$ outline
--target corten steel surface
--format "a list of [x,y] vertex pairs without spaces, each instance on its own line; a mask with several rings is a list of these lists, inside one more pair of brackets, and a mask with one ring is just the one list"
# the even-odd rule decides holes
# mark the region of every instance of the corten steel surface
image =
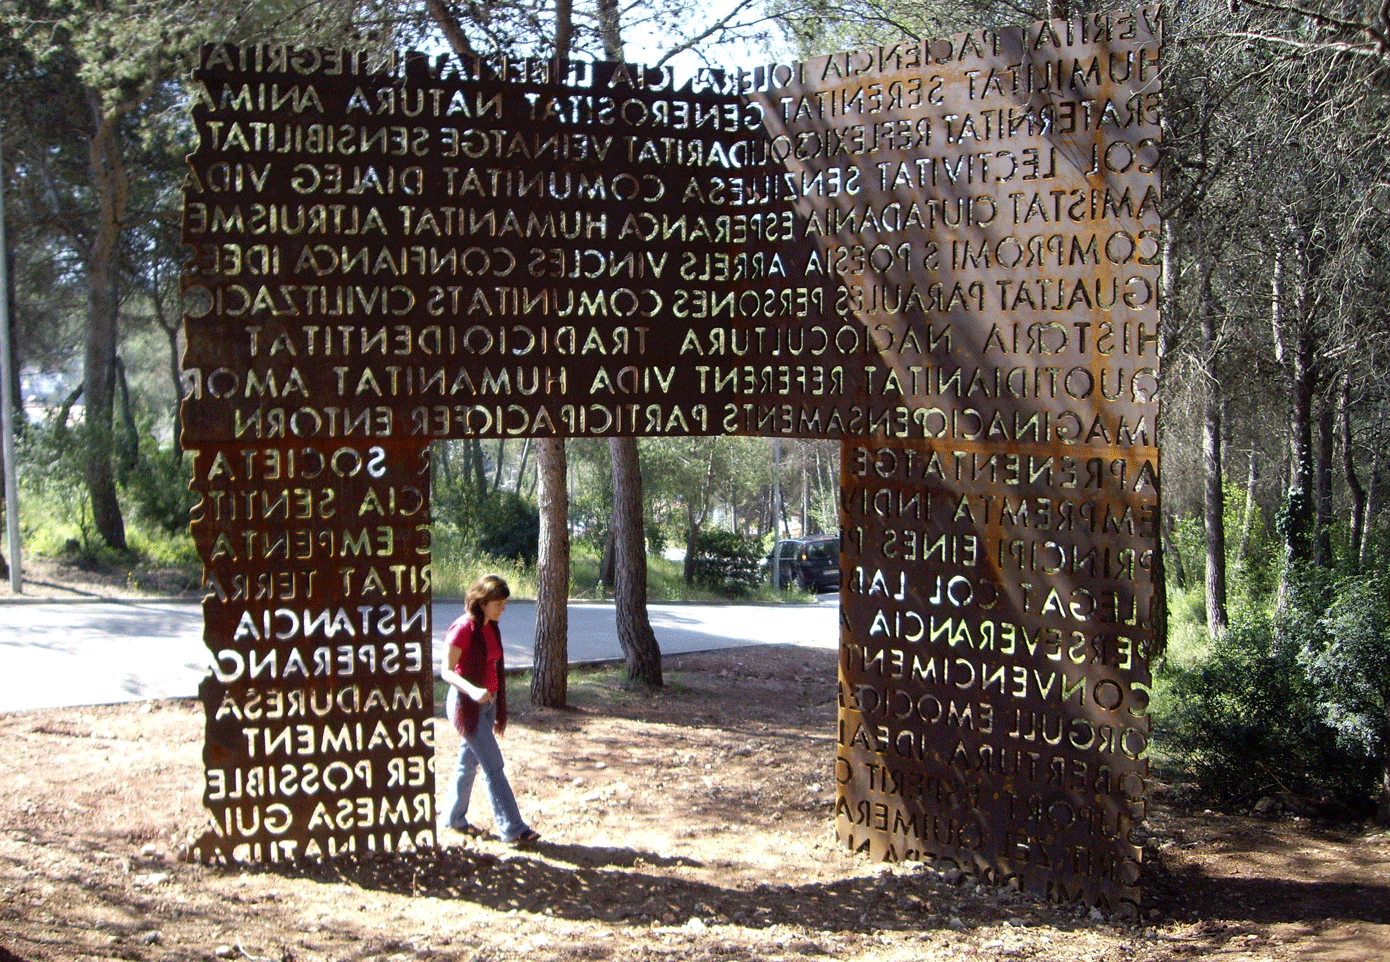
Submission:
[[[1149,658],[1161,624],[1157,546],[1158,35],[1146,29],[1140,19],[1051,24],[816,60],[800,68],[804,86],[784,89],[774,135],[798,177],[822,191],[799,206],[813,229],[837,233],[826,253],[846,265],[840,299],[892,348],[863,370],[871,400],[893,398],[898,420],[874,440],[845,440],[842,449],[843,636],[841,654],[837,827],[843,841],[883,859],[945,855],[997,882],[1136,915],[1141,852],[1132,831],[1143,815],[1148,743]],[[870,125],[855,108],[870,101],[898,106]]]
[[[432,438],[521,435],[777,434],[845,439],[840,833],[883,859],[930,851],[1051,895],[1118,905],[1136,900],[1131,823],[1143,814],[1146,659],[1156,632],[1158,11],[1144,7],[1132,15],[1102,15],[678,80],[667,72],[610,64],[458,61],[410,56],[378,64],[352,53],[206,47],[196,75],[205,85],[183,221],[189,261],[184,444],[199,449],[197,537],[215,589],[208,603],[208,642],[214,651],[388,643],[429,634],[409,612],[428,595],[424,447]],[[370,765],[396,768],[366,784],[306,790],[302,770],[257,793],[208,795],[223,832],[206,850],[273,858],[314,841],[315,850],[429,843],[423,808],[406,817],[360,801],[417,757],[411,740],[394,736],[360,747]],[[243,702],[280,702],[267,669],[209,711],[209,785],[279,752],[285,766],[322,765],[319,734],[258,756]],[[374,467],[347,477],[292,469],[341,450]],[[292,693],[359,683],[330,664],[322,673],[288,681]],[[429,714],[397,688],[385,730]],[[352,722],[334,709],[295,721],[313,729]],[[227,815],[234,800],[256,808],[254,832]],[[269,530],[294,531],[284,549],[262,550]]]
[[205,637],[215,669],[199,688],[206,711],[204,800],[214,826],[193,847],[199,860],[273,861],[357,851],[406,851],[435,844],[432,719],[434,712],[430,643],[428,448],[413,441],[384,440],[373,444],[302,442],[280,445],[206,444],[195,453],[193,489],[201,496],[191,529],[204,564]]

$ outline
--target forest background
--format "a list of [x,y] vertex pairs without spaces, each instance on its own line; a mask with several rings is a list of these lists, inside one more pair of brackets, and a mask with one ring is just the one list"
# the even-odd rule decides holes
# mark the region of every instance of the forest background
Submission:
[[[1201,0],[1166,5],[1162,357],[1163,545],[1169,619],[1153,703],[1157,759],[1170,782],[1207,804],[1276,806],[1390,823],[1390,582],[1385,501],[1390,332],[1390,4],[1378,0],[1296,3]],[[1109,5],[863,0],[737,0],[718,8],[682,0],[574,5],[571,0],[329,0],[306,7],[280,0],[3,0],[0,4],[0,165],[7,223],[10,335],[16,358],[12,387],[27,413],[18,430],[19,519],[26,556],[127,570],[132,583],[196,593],[200,568],[188,531],[190,460],[178,446],[180,197],[193,131],[184,110],[189,53],[205,41],[451,48],[456,52],[634,60],[624,38],[643,37],[648,62],[730,64],[784,50],[788,58],[1104,9]],[[432,493],[435,594],[457,593],[477,571],[499,567],[542,606],[537,649],[563,653],[565,598],[615,595],[630,678],[659,687],[660,661],[643,612],[646,599],[788,595],[758,584],[758,561],[777,537],[837,529],[838,441],[667,438],[636,441],[455,441],[437,445]],[[539,659],[531,693],[538,704],[564,704],[564,657],[556,668]]]

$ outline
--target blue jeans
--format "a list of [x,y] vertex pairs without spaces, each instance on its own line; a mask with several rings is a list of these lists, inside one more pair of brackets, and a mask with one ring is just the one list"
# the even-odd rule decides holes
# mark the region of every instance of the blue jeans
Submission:
[[[504,771],[504,762],[494,730],[496,711],[495,704],[480,707],[477,729],[471,737],[465,736],[461,747],[448,807],[448,825],[459,831],[469,826],[467,815],[471,793],[477,772],[481,767],[490,798],[496,831],[506,841],[514,840],[529,829],[521,817],[513,792]],[[449,693],[449,717],[453,717],[454,700],[462,696],[452,687]]]

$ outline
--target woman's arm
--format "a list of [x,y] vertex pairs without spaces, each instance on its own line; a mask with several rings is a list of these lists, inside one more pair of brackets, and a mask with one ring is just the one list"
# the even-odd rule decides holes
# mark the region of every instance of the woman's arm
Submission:
[[493,694],[483,687],[474,684],[454,670],[452,666],[458,665],[464,654],[463,648],[451,644],[447,650],[440,674],[443,681],[480,705],[489,705],[494,699]]

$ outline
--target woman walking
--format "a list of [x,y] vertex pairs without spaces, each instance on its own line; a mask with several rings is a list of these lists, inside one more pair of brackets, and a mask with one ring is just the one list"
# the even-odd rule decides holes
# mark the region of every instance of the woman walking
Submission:
[[485,834],[470,823],[467,816],[471,791],[479,767],[482,771],[491,801],[495,830],[505,842],[530,844],[541,837],[523,821],[505,771],[498,740],[504,733],[507,720],[504,661],[498,620],[505,610],[510,590],[505,580],[496,575],[484,575],[468,589],[465,600],[465,613],[450,626],[441,677],[450,687],[447,713],[463,738],[450,801],[447,825],[457,831],[477,837]]

